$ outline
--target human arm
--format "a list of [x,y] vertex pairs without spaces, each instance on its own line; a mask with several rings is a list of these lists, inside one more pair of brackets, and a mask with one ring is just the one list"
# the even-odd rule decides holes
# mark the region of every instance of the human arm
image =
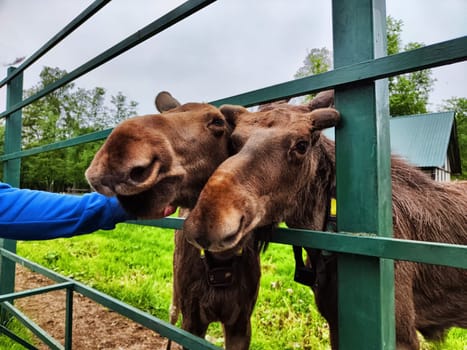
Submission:
[[40,191],[13,188],[6,184],[0,182],[0,238],[5,238],[19,240],[40,240],[71,236],[93,232],[99,229],[113,229],[117,223],[132,219],[120,206],[116,198],[109,198],[97,193],[92,193],[81,196],[58,194]]

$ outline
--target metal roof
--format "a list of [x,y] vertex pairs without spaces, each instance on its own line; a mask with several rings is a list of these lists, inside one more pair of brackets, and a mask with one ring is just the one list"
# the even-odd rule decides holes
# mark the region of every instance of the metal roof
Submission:
[[445,162],[454,121],[454,112],[442,112],[429,114],[394,117],[390,119],[391,147],[393,154],[399,155],[406,159],[411,163],[419,167],[442,167]]
[[[412,164],[418,167],[443,167],[448,155],[453,173],[460,173],[460,162],[456,131],[454,119],[455,112],[450,111],[448,112],[430,113],[426,114],[395,117],[390,118],[390,127],[391,149],[392,153],[400,156],[408,161]],[[325,131],[325,135],[334,139],[334,130],[330,129]]]

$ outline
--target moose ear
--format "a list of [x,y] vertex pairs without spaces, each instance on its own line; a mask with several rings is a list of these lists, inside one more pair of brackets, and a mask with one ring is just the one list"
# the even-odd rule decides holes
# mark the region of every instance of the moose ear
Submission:
[[258,108],[258,112],[267,111],[271,110],[278,106],[280,106],[286,104],[290,101],[290,98],[286,98],[288,99],[284,99],[268,103],[259,105]]
[[318,108],[308,114],[312,123],[312,128],[315,130],[320,130],[331,127],[336,126],[340,120],[340,115],[338,111],[333,108]]
[[244,113],[248,112],[249,111],[245,108],[241,106],[237,105],[222,105],[219,109],[222,114],[223,114],[227,121],[230,125],[235,126],[237,123],[238,116]]
[[334,105],[334,90],[326,90],[321,92],[320,92],[308,103],[308,107],[310,111],[320,108],[333,107]]
[[160,113],[168,111],[176,108],[182,105],[167,91],[162,91],[156,96],[155,101],[155,105],[157,109]]

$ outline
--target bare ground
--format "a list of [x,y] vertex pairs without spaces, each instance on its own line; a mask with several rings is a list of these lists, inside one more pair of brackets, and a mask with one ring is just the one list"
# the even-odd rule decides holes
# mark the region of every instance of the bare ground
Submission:
[[[73,299],[73,316],[72,349],[77,350],[91,350],[95,349],[102,350],[150,350],[166,349],[167,339],[152,331],[98,304],[76,292]],[[15,305],[30,318],[55,338],[63,344],[65,331],[64,323],[65,319],[65,290],[60,290],[16,300]],[[17,265],[16,282],[16,290],[19,291],[49,285],[54,282],[43,276]],[[36,346],[42,350],[50,349],[37,339]],[[174,350],[179,346],[173,346]]]

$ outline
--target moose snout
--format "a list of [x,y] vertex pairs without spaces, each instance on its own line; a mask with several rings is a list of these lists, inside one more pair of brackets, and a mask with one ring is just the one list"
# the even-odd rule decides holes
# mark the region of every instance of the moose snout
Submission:
[[183,227],[187,239],[190,243],[198,248],[213,251],[222,251],[233,248],[239,242],[242,237],[244,218],[240,211],[226,213],[220,207],[205,211],[195,207],[186,220]]
[[211,246],[211,241],[204,235],[200,235],[200,236],[193,238],[188,238],[188,242],[198,248],[201,249],[209,250],[210,244]]
[[200,249],[215,251],[221,251],[229,249],[233,247],[237,242],[238,236],[236,232],[226,236],[219,241],[216,239],[212,240],[205,234],[201,234],[195,237],[187,238],[189,243]]
[[109,178],[105,176],[101,177],[99,177],[92,173],[89,168],[85,171],[85,176],[89,184],[95,191],[99,193],[111,197],[109,196],[113,196],[116,194],[114,188],[113,182]]
[[124,166],[117,164],[112,164],[108,161],[101,160],[95,158],[86,172],[85,175],[90,185],[98,192],[107,196],[122,195],[128,196],[138,194],[150,188],[156,182],[160,168],[160,162],[158,162],[156,156],[148,160],[138,160],[132,164]]

